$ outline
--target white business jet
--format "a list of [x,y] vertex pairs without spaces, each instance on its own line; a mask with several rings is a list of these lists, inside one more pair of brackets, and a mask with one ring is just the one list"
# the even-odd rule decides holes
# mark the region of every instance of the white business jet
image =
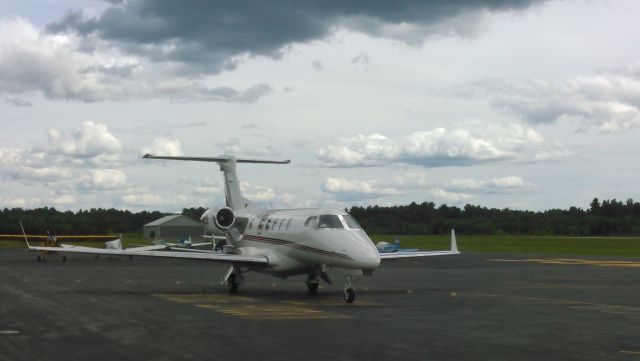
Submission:
[[338,270],[346,272],[346,285],[344,291],[344,301],[351,303],[355,298],[355,291],[352,285],[352,279],[355,274],[372,275],[374,270],[379,267],[381,260],[414,257],[450,255],[459,254],[453,229],[451,236],[451,249],[444,251],[427,251],[380,253],[376,247],[358,223],[348,214],[342,210],[317,208],[309,209],[263,209],[242,196],[236,171],[236,163],[289,164],[290,160],[280,161],[237,159],[232,156],[210,157],[187,157],[155,156],[147,154],[142,158],[153,159],[209,162],[218,164],[224,177],[226,204],[209,209],[202,214],[201,221],[214,240],[215,250],[181,249],[172,248],[168,250],[126,249],[100,249],[44,247],[35,247],[27,244],[31,250],[64,252],[177,258],[226,262],[231,266],[221,281],[231,293],[236,292],[239,284],[244,282],[243,272],[254,271],[265,273],[282,278],[294,275],[307,275],[306,284],[311,295],[318,291],[319,278],[331,284],[327,271]]

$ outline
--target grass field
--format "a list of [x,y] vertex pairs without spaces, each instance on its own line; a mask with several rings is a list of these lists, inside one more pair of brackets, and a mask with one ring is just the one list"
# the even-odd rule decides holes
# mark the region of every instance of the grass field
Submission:
[[[510,253],[542,253],[572,255],[588,255],[640,257],[640,237],[568,237],[546,236],[520,236],[498,235],[483,236],[463,235],[458,234],[457,238],[460,251]],[[416,236],[402,235],[400,239],[402,248],[417,248],[427,250],[443,250],[449,248],[450,241],[448,235],[435,236],[431,235]],[[137,245],[150,244],[147,240],[143,239],[141,233],[123,234],[123,241],[125,248]],[[26,248],[23,241],[0,241],[0,249],[13,248]],[[371,239],[376,243],[381,241],[392,242],[396,238],[392,235],[371,235]],[[103,248],[104,242],[65,242],[64,243]],[[33,242],[34,246],[41,243]]]
[[[629,256],[636,257],[640,256],[640,237],[570,237],[548,236],[521,236],[499,235],[477,236],[457,235],[458,246],[461,251],[519,253],[542,253],[576,255]],[[431,250],[443,250],[449,248],[450,240],[448,235],[434,236],[430,235],[418,236],[400,235],[401,247],[406,248],[415,248]],[[393,243],[395,237],[390,235],[371,235],[372,240],[376,243],[382,241]]]

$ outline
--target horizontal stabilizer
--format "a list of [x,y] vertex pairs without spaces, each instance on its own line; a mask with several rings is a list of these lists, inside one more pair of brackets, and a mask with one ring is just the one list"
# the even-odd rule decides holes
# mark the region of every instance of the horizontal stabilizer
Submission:
[[[225,163],[231,160],[232,158],[227,156],[213,157],[202,157],[180,156],[156,156],[149,154],[145,154],[142,158],[153,159],[173,160],[192,161],[212,162],[219,163]],[[290,160],[279,161],[269,160],[247,159],[237,158],[239,159],[235,159],[236,163],[247,163],[270,164],[289,164]]]

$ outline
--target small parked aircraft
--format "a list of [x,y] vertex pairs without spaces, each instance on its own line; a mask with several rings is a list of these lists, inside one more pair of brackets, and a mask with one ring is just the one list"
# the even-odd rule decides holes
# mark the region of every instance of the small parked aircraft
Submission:
[[[406,252],[416,252],[420,250],[416,249],[412,249],[402,248],[400,246],[400,241],[399,236],[396,236],[395,241],[394,243],[382,242],[377,242],[376,247],[380,253],[385,253]],[[451,237],[455,237],[454,233]]]
[[355,298],[355,290],[351,283],[354,275],[371,276],[382,260],[413,257],[438,256],[459,254],[454,233],[452,232],[450,251],[428,251],[380,253],[360,225],[348,214],[342,210],[321,208],[293,209],[263,209],[242,196],[236,171],[236,163],[289,164],[289,160],[281,161],[238,159],[233,156],[207,157],[191,157],[155,156],[148,154],[142,158],[153,159],[210,162],[218,164],[224,178],[226,204],[206,210],[200,217],[206,231],[211,233],[217,251],[187,248],[171,248],[163,250],[135,249],[100,249],[45,247],[34,247],[27,244],[31,250],[44,251],[158,257],[205,260],[228,263],[230,267],[221,281],[234,294],[244,279],[243,274],[249,271],[256,271],[282,278],[294,275],[307,275],[306,285],[310,294],[316,294],[320,279],[332,285],[327,272],[337,270],[345,271],[346,284],[344,291],[344,301],[351,303]]

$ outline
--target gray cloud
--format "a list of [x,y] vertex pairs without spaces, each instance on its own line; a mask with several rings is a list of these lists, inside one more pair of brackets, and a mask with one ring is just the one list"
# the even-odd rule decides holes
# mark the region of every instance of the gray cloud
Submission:
[[501,95],[492,102],[493,106],[517,115],[531,124],[550,123],[567,120],[576,122],[579,128],[594,128],[603,133],[626,131],[640,126],[640,63],[622,68],[604,71],[594,75],[578,77],[559,83],[554,83],[535,81],[503,87],[498,91]]
[[409,43],[421,43],[427,35],[440,34],[466,37],[475,35],[482,26],[483,15],[489,12],[521,10],[544,0],[521,0],[409,1],[397,2],[381,1],[358,1],[354,2],[334,1],[236,1],[232,2],[195,0],[176,2],[143,0],[139,1],[115,2],[97,17],[88,17],[79,12],[71,12],[58,21],[48,25],[47,30],[54,33],[71,32],[83,35],[88,42],[98,39],[113,42],[128,53],[142,55],[153,61],[166,61],[186,64],[201,71],[214,73],[235,67],[237,63],[234,57],[245,54],[278,57],[287,45],[322,39],[337,29],[347,29],[366,33],[378,37],[394,38]]
[[4,100],[8,103],[13,105],[17,107],[32,107],[33,105],[32,103],[26,100],[21,98],[11,97],[5,97]]
[[17,106],[27,106],[31,104],[18,97],[40,94],[49,99],[58,100],[74,100],[86,102],[94,102],[112,100],[142,100],[162,98],[178,101],[217,101],[247,103],[252,103],[273,91],[270,85],[264,84],[249,85],[245,90],[222,86],[212,86],[200,77],[185,71],[185,67],[178,64],[152,63],[147,59],[122,54],[107,46],[97,47],[90,52],[82,51],[82,39],[72,36],[54,36],[40,31],[27,21],[20,19],[0,19],[0,38],[4,39],[0,51],[0,94],[10,95],[3,99]]

